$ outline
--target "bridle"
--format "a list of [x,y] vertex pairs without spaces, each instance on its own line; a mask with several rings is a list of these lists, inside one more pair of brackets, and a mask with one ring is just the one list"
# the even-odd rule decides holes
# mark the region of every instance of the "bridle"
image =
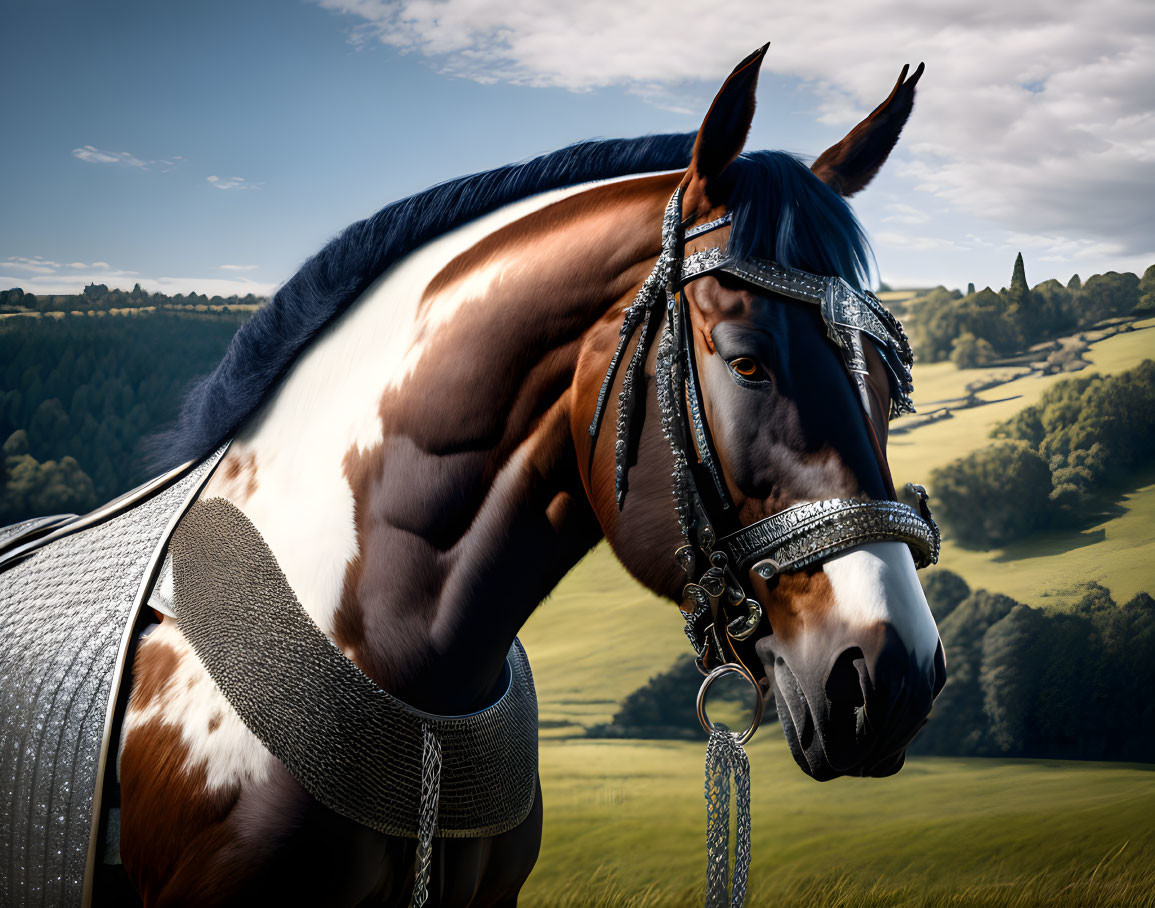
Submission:
[[856,289],[840,277],[820,276],[755,258],[741,259],[717,246],[685,256],[685,242],[730,224],[730,214],[688,230],[682,215],[683,186],[678,188],[668,203],[662,224],[662,248],[655,267],[624,314],[619,341],[602,382],[589,432],[596,444],[610,390],[629,342],[640,327],[641,333],[622,378],[617,422],[615,486],[619,510],[625,502],[633,441],[632,422],[638,405],[642,368],[660,327],[655,376],[662,431],[672,450],[674,507],[684,542],[674,554],[686,577],[680,608],[703,674],[736,660],[753,676],[763,673],[748,641],[765,618],[761,604],[746,595],[739,572],[750,569],[766,580],[811,566],[854,547],[874,541],[899,541],[909,546],[918,569],[937,562],[941,536],[929,509],[925,488],[908,483],[907,490],[917,497],[918,509],[896,500],[839,498],[799,503],[720,537],[714,527],[735,523],[734,508],[705,414],[684,287],[695,278],[714,273],[728,273],[742,282],[790,299],[818,306],[830,339],[842,356],[869,423],[872,409],[864,342],[874,342],[888,371],[892,394],[889,417],[915,411],[911,399],[913,354],[900,323],[871,292]]

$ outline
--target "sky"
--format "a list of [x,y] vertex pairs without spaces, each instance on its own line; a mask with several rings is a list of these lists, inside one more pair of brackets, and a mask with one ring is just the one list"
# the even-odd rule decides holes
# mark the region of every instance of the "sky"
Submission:
[[748,148],[778,148],[812,158],[837,141],[888,94],[903,64],[926,63],[911,120],[884,170],[851,202],[871,238],[881,279],[892,286],[1005,287],[1018,251],[1023,252],[1029,283],[1112,270],[1142,271],[1155,262],[1155,1],[1131,0],[992,2],[988,0],[810,0],[806,3],[736,0],[714,7],[674,0],[276,0],[109,0],[0,0],[4,63],[0,84],[0,286],[45,293],[78,292],[88,282],[169,292],[270,293],[339,230],[388,203],[442,180],[529,157],[586,138],[695,130],[729,69],[754,48],[769,40]]

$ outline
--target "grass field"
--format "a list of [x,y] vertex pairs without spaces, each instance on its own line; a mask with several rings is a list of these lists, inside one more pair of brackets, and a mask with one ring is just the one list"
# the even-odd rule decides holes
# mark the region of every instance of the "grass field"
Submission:
[[[749,905],[1155,905],[1155,772],[1152,767],[1103,764],[927,758],[912,760],[897,776],[880,780],[843,779],[821,784],[804,777],[792,761],[776,729],[765,729],[751,747],[753,852]],[[526,905],[701,905],[705,858],[701,744],[666,742],[594,742],[546,741],[541,748],[546,831],[541,858],[523,893]]]
[[676,605],[658,598],[632,579],[612,554],[604,542],[578,564],[532,616],[519,635],[531,658],[537,687],[543,739],[582,733],[584,725],[610,721],[622,697],[646,682],[650,676],[669,667],[677,656],[690,650]]

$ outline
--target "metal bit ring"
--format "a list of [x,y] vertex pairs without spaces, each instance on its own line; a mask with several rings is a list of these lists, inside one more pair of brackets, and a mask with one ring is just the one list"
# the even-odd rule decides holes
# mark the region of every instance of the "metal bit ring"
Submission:
[[756,694],[753,719],[749,727],[742,733],[730,732],[738,743],[743,745],[749,741],[759,726],[764,712],[764,703],[760,686],[749,671],[742,664],[731,662],[717,667],[706,675],[701,684],[696,701],[696,709],[698,720],[708,736],[717,728],[709,720],[705,710],[705,698],[711,684],[724,675],[732,673],[738,674],[750,684]]

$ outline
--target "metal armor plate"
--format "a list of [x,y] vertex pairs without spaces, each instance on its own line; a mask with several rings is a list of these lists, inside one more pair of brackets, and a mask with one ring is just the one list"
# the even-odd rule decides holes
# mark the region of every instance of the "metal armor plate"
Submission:
[[200,489],[223,450],[195,466],[181,468],[77,522],[83,528],[61,533],[22,551],[18,544],[0,563],[0,906],[65,906],[86,904],[90,894],[100,790],[108,751],[109,732],[131,630],[173,526],[192,496]]

